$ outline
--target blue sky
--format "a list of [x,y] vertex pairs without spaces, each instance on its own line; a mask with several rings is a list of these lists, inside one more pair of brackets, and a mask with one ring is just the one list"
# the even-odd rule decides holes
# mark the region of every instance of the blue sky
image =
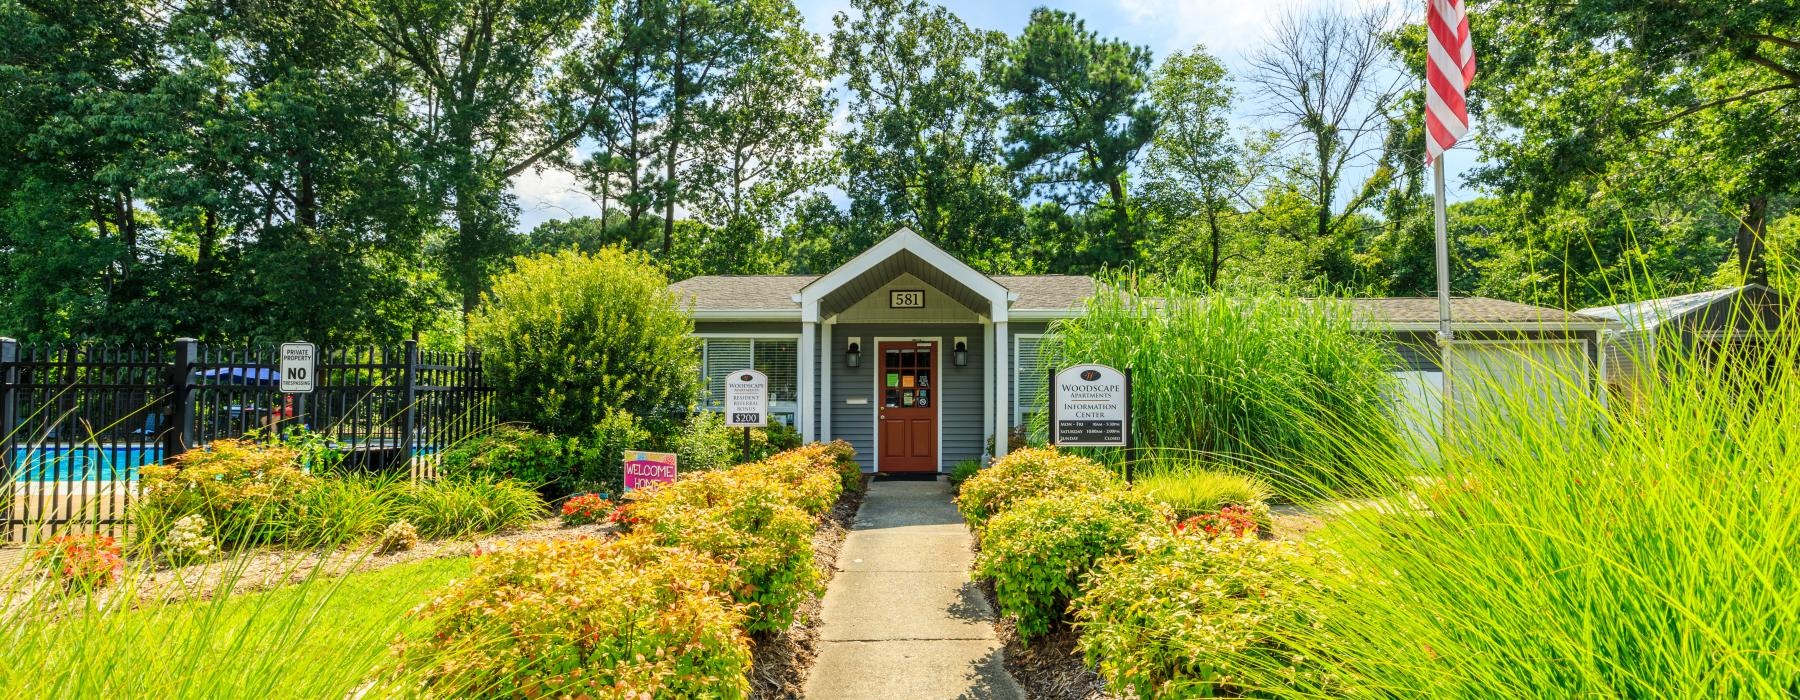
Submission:
[[[984,2],[965,0],[937,0],[973,26],[1016,34],[1027,24],[1031,10],[1042,5],[1075,13],[1098,33],[1149,47],[1158,59],[1174,50],[1187,50],[1200,43],[1237,75],[1243,73],[1248,55],[1266,42],[1273,18],[1286,11],[1327,7],[1333,4],[1366,4],[1381,0],[1053,0]],[[571,174],[558,172],[522,174],[513,184],[522,208],[520,230],[527,230],[544,220],[598,214],[598,206],[583,194]],[[849,0],[795,0],[812,32],[828,35],[834,14],[849,9]],[[1475,161],[1474,154],[1464,146],[1448,155],[1450,201],[1471,198],[1475,193],[1461,186],[1462,176]],[[1252,125],[1254,108],[1240,89],[1240,124]]]

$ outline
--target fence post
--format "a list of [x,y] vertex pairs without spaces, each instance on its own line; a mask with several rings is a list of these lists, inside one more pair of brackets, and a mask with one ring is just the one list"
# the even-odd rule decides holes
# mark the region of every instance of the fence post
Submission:
[[170,460],[194,446],[196,434],[194,378],[195,366],[199,363],[198,341],[193,338],[177,338],[175,345],[175,355],[170,370],[170,425],[164,449],[164,460]]
[[403,342],[404,366],[402,370],[402,410],[400,446],[403,456],[401,461],[417,476],[413,458],[417,421],[416,403],[418,398],[417,381],[418,345],[416,340],[408,339]]
[[14,523],[13,498],[18,456],[16,447],[17,417],[16,386],[18,382],[18,370],[15,364],[18,360],[19,342],[12,338],[0,338],[0,488],[4,488],[4,494],[0,497],[0,537],[0,544],[11,540]]

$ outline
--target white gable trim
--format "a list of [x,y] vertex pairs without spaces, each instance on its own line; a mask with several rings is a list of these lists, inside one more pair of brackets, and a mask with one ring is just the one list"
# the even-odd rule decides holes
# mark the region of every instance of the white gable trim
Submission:
[[990,302],[992,316],[1003,319],[1008,308],[1017,295],[987,276],[975,270],[908,228],[902,228],[843,265],[808,284],[791,298],[801,304],[803,320],[817,320],[818,300],[866,273],[885,260],[902,251],[912,253],[928,264],[944,272]]

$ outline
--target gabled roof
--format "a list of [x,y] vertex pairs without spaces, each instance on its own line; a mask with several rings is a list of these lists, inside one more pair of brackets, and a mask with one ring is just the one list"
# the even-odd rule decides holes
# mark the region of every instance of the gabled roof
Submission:
[[[1454,328],[1460,329],[1487,325],[1502,326],[1541,325],[1565,329],[1604,328],[1613,324],[1609,320],[1574,312],[1485,297],[1451,297],[1451,316]],[[1355,320],[1367,324],[1386,326],[1396,330],[1434,330],[1438,321],[1439,305],[1436,297],[1344,298]]]
[[[683,306],[716,318],[734,311],[744,311],[748,317],[772,311],[788,312],[796,318],[801,306],[792,297],[820,276],[816,275],[783,275],[749,276],[716,275],[693,277],[670,285]],[[1016,296],[1011,308],[1016,312],[1065,312],[1081,309],[1098,287],[1093,278],[1079,275],[1021,275],[990,277]]]
[[1719,301],[1753,290],[1768,292],[1768,288],[1761,285],[1747,285],[1622,304],[1581,309],[1580,314],[1619,321],[1629,330],[1638,331],[1652,330],[1666,321],[1675,320],[1704,309]]

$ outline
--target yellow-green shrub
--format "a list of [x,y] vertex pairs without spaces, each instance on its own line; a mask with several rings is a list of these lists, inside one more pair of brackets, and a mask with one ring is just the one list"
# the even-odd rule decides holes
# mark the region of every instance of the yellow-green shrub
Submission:
[[814,564],[811,543],[815,519],[793,503],[791,490],[784,484],[756,471],[739,467],[726,471],[702,472],[644,492],[628,505],[634,532],[646,532],[665,545],[685,547],[717,557],[735,567],[729,587],[735,600],[747,607],[747,631],[768,632],[786,628],[806,596],[820,591],[820,576]]
[[1239,685],[1247,670],[1286,669],[1310,687],[1319,687],[1321,677],[1311,661],[1298,657],[1282,643],[1278,629],[1309,629],[1318,616],[1292,594],[1300,588],[1317,589],[1322,585],[1306,573],[1317,570],[1317,554],[1295,543],[1259,540],[1253,537],[1211,536],[1197,533],[1140,538],[1124,554],[1101,561],[1088,581],[1084,593],[1070,605],[1080,634],[1079,645],[1086,659],[1113,688],[1131,688],[1141,698],[1237,696],[1247,690]]
[[295,499],[315,481],[299,467],[299,453],[285,445],[238,440],[217,440],[205,448],[186,452],[167,464],[144,466],[140,471],[141,495],[132,510],[133,522],[145,543],[153,545],[177,520],[197,513],[212,525],[212,534],[221,545],[274,543],[284,540],[290,527]]
[[1027,448],[1012,452],[964,481],[956,500],[959,509],[970,525],[980,531],[986,523],[1013,503],[1051,493],[1098,493],[1122,489],[1124,484],[1111,471],[1094,461],[1077,455],[1060,452],[1053,448]]
[[787,489],[790,500],[802,509],[816,516],[830,510],[844,490],[843,480],[839,471],[839,457],[833,446],[818,443],[808,445],[779,453],[761,461],[744,465],[738,468],[768,478],[781,484]]
[[471,576],[449,587],[416,611],[428,621],[428,630],[399,644],[397,682],[416,686],[421,694],[434,697],[528,698],[745,697],[751,661],[749,642],[739,630],[744,617],[720,592],[730,567],[704,554],[659,545],[646,536],[628,536],[613,540],[580,539],[526,544],[478,558]]
[[1168,531],[1170,515],[1166,507],[1126,490],[1106,493],[1058,493],[1018,502],[989,521],[974,568],[975,578],[993,581],[1000,612],[1016,617],[1018,633],[1026,639],[1042,634],[1063,618],[1069,600],[1079,594],[1084,577],[1100,559],[1122,551],[1141,535]]

